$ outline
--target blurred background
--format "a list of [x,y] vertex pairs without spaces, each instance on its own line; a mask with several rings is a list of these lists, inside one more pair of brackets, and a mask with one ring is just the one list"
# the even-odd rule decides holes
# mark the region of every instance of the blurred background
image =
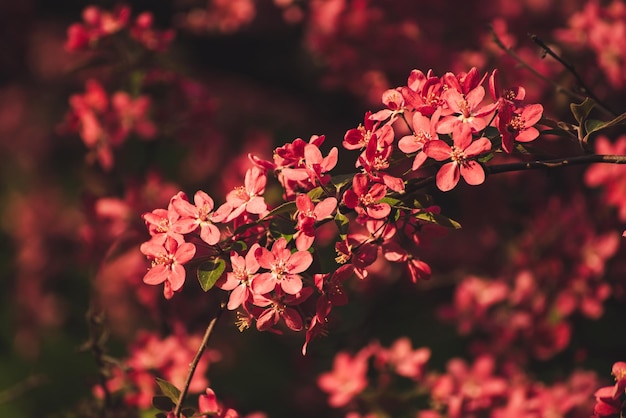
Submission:
[[[270,160],[274,148],[299,137],[326,134],[325,151],[340,144],[346,131],[363,123],[364,111],[381,109],[384,90],[406,84],[410,71],[462,72],[476,65],[483,74],[497,67],[505,85],[524,85],[529,102],[543,103],[546,116],[570,121],[569,98],[522,66],[493,42],[493,32],[517,53],[527,66],[580,95],[578,80],[526,36],[534,33],[572,62],[595,94],[621,114],[626,83],[624,31],[626,16],[622,2],[506,0],[417,2],[409,0],[202,0],[132,1],[126,27],[111,33],[83,46],[70,45],[69,25],[86,21],[83,12],[89,4],[111,13],[113,23],[125,19],[116,2],[24,0],[0,2],[0,417],[95,416],[93,388],[98,384],[100,349],[114,359],[128,359],[143,333],[195,335],[203,330],[216,298],[201,292],[191,276],[182,294],[165,302],[160,288],[144,285],[141,280],[148,265],[137,246],[149,238],[140,214],[167,206],[170,197],[181,189],[191,195],[202,188],[221,204],[227,191],[242,183],[248,152]],[[511,289],[528,279],[547,307],[540,311],[547,327],[509,341],[522,365],[540,380],[553,381],[580,367],[607,375],[611,364],[626,352],[626,338],[620,331],[624,313],[625,245],[618,239],[626,221],[625,206],[586,177],[587,166],[552,172],[514,173],[493,178],[479,188],[462,187],[447,195],[430,190],[446,214],[465,227],[424,244],[423,259],[433,267],[432,280],[413,285],[399,269],[381,265],[374,280],[350,284],[350,304],[342,310],[328,337],[314,341],[306,358],[299,353],[305,337],[236,330],[234,315],[219,324],[206,377],[219,396],[246,414],[260,409],[272,417],[344,416],[326,406],[325,395],[314,385],[317,374],[328,369],[337,350],[356,350],[375,338],[386,345],[406,334],[416,346],[430,346],[432,367],[442,369],[449,358],[480,352],[500,335],[493,329],[480,329],[454,302],[462,283],[503,283]],[[85,104],[106,108],[92,129],[110,134],[108,144],[96,146],[85,129]],[[554,138],[541,139],[547,156],[580,153],[577,145]],[[336,172],[350,173],[356,155],[345,153]],[[279,200],[280,190],[269,186],[268,199]],[[606,132],[612,145],[624,130]],[[503,303],[498,315],[520,308]],[[566,300],[576,308],[560,310]],[[566,299],[561,289],[575,289]]]

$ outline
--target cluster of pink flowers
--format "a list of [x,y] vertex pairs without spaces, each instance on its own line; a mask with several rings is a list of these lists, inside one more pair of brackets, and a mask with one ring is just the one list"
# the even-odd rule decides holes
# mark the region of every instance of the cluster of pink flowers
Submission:
[[[186,379],[190,364],[201,341],[199,336],[187,335],[180,323],[172,334],[163,339],[151,332],[145,331],[140,332],[133,343],[129,347],[129,357],[121,362],[121,367],[115,366],[112,371],[112,376],[107,382],[107,388],[111,393],[122,391],[126,404],[145,409],[151,407],[153,398],[159,391],[154,377],[160,377],[167,380],[177,387],[182,387]],[[189,387],[190,393],[202,393],[209,383],[206,377],[206,372],[210,364],[220,360],[221,356],[217,350],[209,350],[198,363],[197,370]],[[102,387],[96,386],[94,390],[95,394],[100,397],[104,396]]]
[[[586,209],[579,201],[575,201],[565,208],[553,201],[543,213],[536,216],[534,221],[519,238],[515,251],[511,252],[500,277],[487,277],[467,276],[456,286],[453,304],[439,310],[442,318],[454,321],[460,333],[466,335],[473,333],[481,334],[486,339],[476,338],[474,349],[481,353],[487,346],[491,352],[520,361],[528,361],[528,356],[547,360],[570,346],[572,331],[571,317],[578,314],[591,319],[599,319],[604,311],[604,304],[613,292],[611,283],[604,280],[606,262],[617,253],[621,240],[616,232],[597,233],[587,225],[575,220],[583,218]],[[543,245],[538,245],[535,238],[540,235],[544,237]],[[555,222],[557,212],[561,218]]]
[[71,109],[66,116],[65,125],[63,129],[69,132],[77,132],[85,144],[90,150],[90,159],[95,160],[106,170],[110,170],[114,164],[113,148],[118,148],[123,144],[132,132],[142,139],[151,139],[155,137],[157,130],[155,125],[148,117],[151,101],[148,96],[143,95],[133,98],[125,91],[118,91],[109,97],[103,86],[96,79],[88,79],[85,85],[85,93],[72,95],[69,101]]
[[[184,291],[188,275],[197,276],[203,290],[221,289],[227,311],[237,311],[237,327],[279,333],[284,330],[305,331],[303,353],[314,338],[327,333],[335,308],[348,304],[348,282],[354,275],[364,283],[374,282],[380,272],[402,270],[413,284],[431,277],[431,267],[423,259],[423,245],[435,227],[459,226],[419,191],[433,182],[444,193],[457,187],[462,179],[470,186],[485,183],[491,159],[508,161],[528,152],[525,144],[537,140],[544,108],[524,86],[500,87],[501,72],[480,73],[489,56],[454,55],[455,69],[442,75],[413,69],[404,85],[388,89],[387,76],[407,64],[391,58],[410,55],[425,43],[420,34],[429,28],[427,20],[413,21],[409,16],[423,9],[425,16],[438,11],[439,4],[415,5],[405,1],[389,2],[354,0],[311,1],[305,8],[290,0],[274,0],[288,22],[304,21],[307,45],[326,59],[331,69],[327,81],[359,91],[367,84],[367,97],[382,101],[384,109],[366,113],[362,125],[346,131],[341,145],[354,156],[354,173],[336,175],[342,164],[337,146],[324,151],[325,135],[298,138],[263,155],[259,149],[231,164],[224,203],[199,190],[191,197],[177,187],[162,204],[143,207],[136,195],[96,200],[92,215],[104,224],[104,230],[84,228],[83,238],[116,242],[130,226],[129,218],[140,211],[149,236],[138,250],[151,264],[140,266],[143,283],[161,287],[167,301]],[[374,342],[353,355],[338,352],[332,371],[320,375],[317,382],[333,408],[346,408],[349,417],[370,416],[393,400],[410,404],[419,418],[485,416],[494,418],[540,416],[585,416],[597,381],[594,374],[574,373],[567,382],[544,387],[512,364],[549,359],[571,345],[573,314],[598,319],[613,288],[602,280],[606,262],[618,251],[619,237],[579,224],[576,200],[569,208],[550,205],[545,213],[538,213],[507,253],[502,270],[491,275],[465,275],[456,288],[454,304],[441,311],[443,317],[456,323],[461,334],[480,333],[471,346],[474,362],[453,358],[442,373],[426,371],[430,348],[413,349],[409,338],[400,338],[388,349]],[[154,111],[151,96],[117,91],[109,96],[100,80],[88,79],[84,94],[72,94],[65,128],[78,134],[105,171],[114,168],[114,153],[133,134],[146,140],[158,136],[155,123],[179,103],[173,101]],[[106,387],[113,392],[123,389],[127,404],[148,409],[155,394],[154,373],[181,389],[199,339],[187,336],[181,328],[164,340],[145,332],[131,346],[127,370],[117,369]],[[164,71],[146,71],[139,65],[140,77],[131,84],[138,92],[156,82],[170,83],[194,108],[176,123],[185,125],[177,139],[202,138],[191,144],[184,171],[190,183],[205,180],[226,141],[205,122],[213,104],[202,86]],[[65,47],[69,51],[95,50],[125,33],[145,50],[165,51],[175,32],[154,30],[152,13],[142,13],[132,22],[130,7],[122,5],[108,13],[94,6],[85,9],[82,22],[70,26]],[[258,11],[252,0],[208,1],[206,10],[194,10],[178,17],[183,28],[231,33],[249,25]],[[601,20],[605,24],[588,36],[610,44],[609,54],[624,46],[609,31],[621,33],[624,8],[614,3],[606,16],[595,3],[573,18],[571,26],[581,32]],[[588,186],[603,186],[605,202],[618,208],[620,220],[626,220],[624,172],[620,165],[589,168],[585,178]],[[229,418],[240,417],[236,411],[219,402],[204,376],[209,362],[220,358],[213,350],[198,365],[189,391],[199,393],[198,414]],[[596,392],[596,416],[611,416],[621,411],[625,374],[621,363],[613,368],[618,382],[612,392],[605,388]],[[137,257],[109,261],[99,274],[101,278],[136,274]],[[601,136],[595,141],[598,153],[626,154],[626,136],[613,143]],[[619,59],[599,57],[615,86],[621,86]],[[391,56],[379,67],[364,64],[368,59],[358,44]],[[441,62],[444,49],[424,48],[424,60]],[[494,7],[509,16],[521,13],[503,0]],[[402,396],[395,383],[408,381],[412,389]],[[505,23],[501,22],[494,32],[510,37]],[[456,69],[470,61],[470,71]],[[451,28],[460,17],[450,17]],[[558,239],[554,230],[567,232]],[[537,236],[549,236],[538,243]]]
[[[622,165],[613,165],[609,166],[593,165],[585,172],[585,182],[587,186],[592,187],[603,186],[603,199],[608,205],[616,208],[618,217],[622,222],[626,222],[626,201],[623,197],[626,192],[626,167]],[[594,139],[595,149],[598,154],[611,154],[622,155],[626,154],[626,135],[621,135],[612,143],[607,136],[601,135]]]
[[[499,364],[495,357],[488,354],[480,355],[471,363],[459,358],[449,360],[443,373],[426,369],[431,355],[429,348],[413,349],[408,338],[397,339],[388,349],[373,342],[353,355],[343,351],[336,354],[332,370],[319,375],[317,383],[320,389],[328,394],[328,402],[331,407],[348,411],[348,416],[367,416],[377,410],[392,414],[396,409],[404,414],[414,410],[418,418],[426,418],[484,416],[494,418],[535,416],[588,417],[592,406],[591,396],[598,384],[598,380],[594,373],[576,371],[564,382],[558,382],[550,386],[537,383],[512,363]],[[615,387],[607,387],[597,392],[595,396],[608,402],[607,398],[616,399],[625,393],[620,379]],[[407,389],[407,380],[411,386]]]
[[[387,108],[366,116],[365,125],[346,131],[343,144],[346,149],[361,151],[355,166],[361,171],[343,186],[332,182],[330,172],[337,166],[338,150],[333,147],[325,157],[320,149],[326,137],[313,135],[308,142],[299,138],[275,150],[271,161],[251,156],[254,166],[246,171],[244,183],[227,194],[225,203],[215,209],[214,200],[202,191],[196,193],[192,205],[182,191],[172,198],[167,209],[157,209],[143,215],[152,238],[140,248],[153,264],[144,278],[145,284],[164,284],[164,296],[169,299],[182,288],[186,277],[185,264],[221,260],[226,266],[215,286],[231,292],[228,309],[243,308],[241,327],[249,326],[254,319],[259,330],[273,329],[282,318],[287,327],[295,331],[307,329],[306,344],[323,330],[333,306],[347,302],[341,294],[341,283],[354,274],[362,278],[368,276],[368,269],[382,254],[385,261],[405,265],[413,282],[430,277],[431,269],[417,254],[422,226],[427,223],[437,223],[435,215],[440,216],[439,208],[401,201],[407,179],[394,173],[391,159],[397,147],[416,171],[428,165],[428,158],[443,162],[436,177],[437,186],[444,191],[454,188],[462,175],[469,184],[481,184],[485,178],[484,168],[477,158],[489,154],[493,142],[482,133],[493,122],[504,150],[512,153],[512,141],[529,142],[539,135],[533,126],[541,115],[542,105],[523,105],[524,90],[520,87],[504,92],[499,89],[495,70],[490,77],[490,89],[494,103],[483,104],[485,75],[481,77],[474,67],[468,73],[446,73],[442,78],[416,70],[411,73],[407,85],[385,92],[382,99]],[[318,226],[334,219],[338,226],[337,261],[342,267],[333,273],[309,272],[313,259],[311,252]],[[264,197],[269,173],[273,173],[283,189],[287,202],[271,211]],[[303,315],[295,306],[304,304],[314,293],[317,297],[315,312]],[[294,225],[287,225],[278,215],[284,211],[293,211]],[[395,130],[408,131],[395,146]],[[268,235],[263,225],[276,232]],[[222,255],[230,250],[229,260]]]
[[623,2],[616,0],[612,1],[606,6],[602,5],[600,1],[595,0],[586,2],[581,10],[573,14],[569,19],[567,28],[556,31],[555,35],[559,41],[581,50],[590,50],[595,54],[598,65],[605,75],[612,86],[619,89],[626,86],[626,62],[623,58],[626,54],[626,7]]
[[84,22],[71,24],[67,31],[67,40],[65,44],[65,49],[72,52],[86,50],[94,47],[103,39],[111,36],[127,28],[134,40],[150,50],[162,51],[167,49],[175,34],[173,30],[158,31],[153,28],[153,15],[149,12],[141,13],[131,24],[131,7],[120,3],[112,12],[102,10],[96,6],[89,6],[84,9],[82,16]]

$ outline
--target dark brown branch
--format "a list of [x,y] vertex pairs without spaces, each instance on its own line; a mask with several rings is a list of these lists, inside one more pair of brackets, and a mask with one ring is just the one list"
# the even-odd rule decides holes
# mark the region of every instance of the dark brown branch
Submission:
[[[607,155],[591,154],[564,158],[511,163],[485,166],[485,171],[487,175],[518,171],[544,169],[550,169],[563,168],[576,165],[586,165],[596,163],[621,164],[626,164],[626,156],[622,155]],[[430,177],[421,178],[409,181],[406,186],[405,190],[407,194],[415,192],[425,187],[432,185],[435,181],[435,176],[428,176]]]
[[208,325],[199,348],[190,366],[188,374],[184,385],[182,389],[173,412],[175,417],[179,417],[185,399],[188,393],[189,387],[194,374],[200,360],[204,352],[207,347],[208,343],[218,319],[226,308],[226,303],[224,300],[220,305],[219,309]]
[[490,30],[494,41],[498,46],[501,49],[518,62],[523,67],[540,79],[553,86],[557,92],[564,94],[575,100],[582,102],[587,96],[575,92],[562,86],[555,81],[545,76],[532,67],[527,63],[511,48],[505,45],[495,32],[493,28],[490,25]]
[[618,155],[605,155],[591,154],[566,158],[546,160],[539,160],[504,164],[489,166],[485,167],[487,174],[495,174],[515,171],[562,168],[569,166],[580,165],[585,165],[595,163],[626,164],[626,156]]
[[573,65],[567,62],[549,47],[544,41],[534,34],[529,34],[530,39],[536,44],[543,49],[546,54],[553,58],[558,62],[569,72],[574,76],[582,93],[589,97],[597,104],[598,108],[614,118],[618,114],[612,110],[600,100],[586,84],[580,75],[575,69]]

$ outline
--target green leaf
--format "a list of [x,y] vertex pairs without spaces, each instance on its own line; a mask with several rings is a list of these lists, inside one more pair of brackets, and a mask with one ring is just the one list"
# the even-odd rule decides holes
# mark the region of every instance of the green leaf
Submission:
[[385,203],[386,203],[393,207],[403,207],[405,206],[403,201],[390,197],[384,197],[378,202]]
[[347,216],[337,211],[336,216],[335,214],[334,220],[338,228],[341,239],[345,239],[347,235],[350,220]]
[[269,225],[269,229],[270,233],[273,237],[277,239],[283,237],[289,242],[293,237],[295,233],[294,224],[293,222],[282,218],[274,218]]
[[578,104],[573,103],[569,105],[574,117],[581,127],[584,126],[584,122],[588,117],[590,113],[595,106],[595,102],[591,99],[587,97],[582,103]]
[[235,241],[231,246],[230,251],[234,251],[238,253],[240,253],[246,250],[247,250],[248,246],[246,242],[242,241]]
[[176,404],[170,397],[163,395],[157,395],[152,397],[152,405],[157,409],[163,411],[170,411],[174,408]]
[[156,378],[156,382],[164,395],[171,400],[176,404],[180,395],[181,391],[171,383],[165,380],[160,378]]
[[626,112],[622,114],[607,122],[604,122],[591,119],[586,122],[588,122],[585,126],[587,133],[583,139],[583,142],[587,142],[591,134],[595,133],[601,130],[611,127],[623,124],[626,124]]
[[435,224],[451,228],[457,229],[461,229],[461,224],[458,222],[447,217],[443,215],[430,212],[422,212],[415,214],[416,218],[426,222]]
[[197,274],[198,279],[203,290],[206,292],[212,288],[225,270],[226,264],[225,260],[219,258],[215,258],[211,260],[201,264],[198,269]]
[[264,216],[263,218],[259,219],[259,221],[264,220],[279,214],[295,212],[296,208],[297,208],[296,205],[295,201],[290,201],[284,203],[273,209]]
[[486,155],[479,158],[478,157],[478,161],[482,163],[486,163],[491,160],[494,156],[494,153],[490,153]]
[[324,195],[324,189],[320,186],[321,187],[317,187],[307,192],[307,195],[312,199],[310,200],[315,201],[319,199]]
[[333,176],[331,179],[332,184],[335,186],[336,190],[340,190],[344,187],[350,184],[351,186],[354,175],[355,174],[345,174],[341,175]]
[[196,410],[192,408],[184,408],[181,410],[181,414],[185,417],[192,417],[196,414]]

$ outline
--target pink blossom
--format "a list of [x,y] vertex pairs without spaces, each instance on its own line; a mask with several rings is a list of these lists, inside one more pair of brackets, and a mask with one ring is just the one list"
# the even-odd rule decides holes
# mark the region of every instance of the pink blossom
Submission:
[[152,285],[165,284],[164,291],[164,295],[167,299],[171,299],[174,292],[180,290],[184,283],[186,274],[183,265],[192,259],[195,254],[196,249],[194,245],[190,243],[184,243],[180,244],[174,239],[167,237],[164,243],[160,245],[153,240],[143,243],[140,248],[142,253],[152,260],[152,266],[143,278],[144,283]]
[[305,287],[295,294],[287,294],[279,289],[271,299],[261,295],[254,295],[253,302],[256,306],[265,307],[265,309],[258,315],[257,319],[256,326],[259,331],[265,331],[275,326],[279,321],[282,318],[288,328],[294,331],[300,331],[303,327],[302,317],[298,311],[290,306],[299,305],[304,302],[312,295],[313,291],[312,287]]
[[258,275],[252,282],[252,290],[257,294],[265,294],[271,292],[279,284],[283,291],[292,295],[297,294],[302,288],[302,278],[298,273],[307,270],[313,261],[312,255],[307,251],[297,251],[292,254],[287,247],[287,242],[285,238],[281,237],[273,243],[271,252],[263,247],[256,248],[255,255],[260,266],[271,271]]
[[541,119],[543,112],[543,106],[539,104],[526,105],[518,109],[514,109],[511,105],[507,104],[500,107],[495,123],[498,130],[502,136],[502,147],[505,152],[511,153],[513,149],[513,145],[514,141],[523,142],[531,142],[539,136],[539,131],[533,126]]
[[489,122],[490,114],[494,112],[497,104],[492,104],[481,107],[479,107],[485,95],[485,89],[481,86],[477,86],[466,94],[461,93],[460,91],[454,88],[450,88],[443,93],[442,97],[448,105],[448,107],[456,114],[443,117],[437,126],[437,132],[443,134],[452,133],[457,123],[466,124],[470,127],[472,132],[478,132],[484,129]]
[[347,190],[344,194],[343,200],[347,207],[356,210],[360,217],[365,218],[382,219],[388,216],[391,211],[391,207],[388,203],[380,202],[381,199],[385,197],[387,188],[384,184],[376,183],[370,186],[370,181],[365,174],[359,173],[353,178],[352,188]]
[[347,352],[343,351],[336,354],[333,364],[333,370],[322,374],[318,377],[317,384],[323,391],[329,393],[329,397],[328,402],[331,407],[337,408],[345,406],[356,396],[365,390],[368,384],[367,378],[368,362],[371,353],[367,350],[363,350],[354,356],[350,356]]
[[454,188],[458,183],[461,175],[469,185],[478,185],[483,183],[485,179],[485,173],[483,167],[476,161],[469,158],[482,154],[491,149],[491,143],[488,138],[482,137],[476,140],[472,141],[472,134],[470,126],[466,124],[456,124],[452,134],[454,143],[452,147],[442,140],[428,141],[424,147],[425,154],[438,161],[442,161],[449,158],[453,161],[444,164],[439,170],[436,177],[436,182],[439,189],[443,191],[448,191]]
[[313,243],[315,235],[314,223],[318,221],[330,217],[335,210],[337,205],[337,199],[333,197],[327,198],[315,205],[307,194],[299,194],[296,199],[296,204],[298,211],[298,222],[296,227],[297,231],[295,235],[296,248],[301,251],[306,251]]
[[436,128],[441,112],[440,107],[431,117],[427,117],[418,112],[414,112],[411,122],[412,134],[402,137],[398,142],[398,148],[406,154],[417,152],[412,166],[412,170],[418,170],[425,161],[427,156],[424,152],[420,152],[426,143],[432,140],[439,139]]
[[224,220],[230,211],[230,207],[227,205],[220,207],[217,211],[213,211],[214,205],[212,198],[202,191],[197,191],[194,197],[194,206],[189,202],[184,194],[180,193],[173,198],[172,203],[174,210],[181,216],[172,224],[172,229],[176,232],[182,234],[187,234],[200,228],[200,235],[201,239],[210,245],[214,245],[218,243],[220,239],[220,231],[215,224]]
[[227,291],[231,291],[227,308],[233,311],[252,296],[250,289],[251,283],[260,267],[255,254],[260,245],[255,242],[250,248],[245,257],[245,258],[232,251],[230,258],[232,271],[221,277],[216,283],[217,287]]
[[226,222],[231,221],[241,215],[244,211],[252,214],[263,215],[267,210],[267,206],[262,195],[264,193],[267,177],[263,170],[256,166],[254,166],[247,171],[245,175],[244,186],[237,187],[226,195],[226,203],[231,206],[233,210],[225,219]]

